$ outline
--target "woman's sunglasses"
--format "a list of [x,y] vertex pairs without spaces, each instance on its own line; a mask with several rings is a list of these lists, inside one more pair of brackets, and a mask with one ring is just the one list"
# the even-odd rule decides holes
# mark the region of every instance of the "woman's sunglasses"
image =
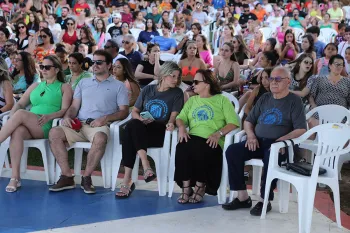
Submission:
[[49,71],[52,67],[56,67],[52,65],[39,65],[40,70],[45,70]]
[[24,29],[26,27],[24,26],[18,26],[19,29]]
[[205,81],[195,80],[193,80],[193,84],[196,85],[197,85],[202,82],[206,82]]
[[49,36],[46,35],[41,35],[38,37],[45,39]]
[[122,44],[126,43],[124,44],[130,44],[130,42],[128,41],[123,40],[122,43]]

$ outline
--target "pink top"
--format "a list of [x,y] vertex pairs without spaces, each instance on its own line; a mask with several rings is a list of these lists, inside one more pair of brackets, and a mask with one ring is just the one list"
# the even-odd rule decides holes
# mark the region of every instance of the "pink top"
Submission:
[[200,52],[200,57],[204,62],[205,64],[209,64],[211,68],[213,65],[213,57],[212,53],[208,50],[203,50],[205,51]]
[[286,54],[285,57],[285,58],[290,60],[294,60],[295,58],[294,50],[293,49],[289,49]]
[[283,44],[284,40],[284,34],[285,34],[281,29],[281,27],[278,27],[277,30],[277,38],[279,43],[282,44]]
[[328,66],[329,63],[329,59],[327,59],[324,57],[323,57],[318,60],[317,69],[317,73],[320,74],[320,72],[323,66]]

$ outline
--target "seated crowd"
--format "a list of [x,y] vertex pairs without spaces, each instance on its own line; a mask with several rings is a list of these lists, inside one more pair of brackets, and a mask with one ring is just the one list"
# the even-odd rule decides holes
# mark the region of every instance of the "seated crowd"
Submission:
[[[175,180],[182,192],[178,199],[179,204],[202,202],[205,194],[216,195],[220,184],[223,159],[227,159],[230,189],[238,192],[238,198],[222,206],[226,211],[252,207],[252,201],[247,192],[244,175],[245,171],[245,161],[255,158],[263,159],[264,167],[261,186],[261,199],[251,211],[252,215],[261,216],[271,143],[300,137],[306,130],[319,124],[317,115],[306,121],[305,108],[333,104],[350,108],[350,27],[345,14],[337,0],[323,4],[308,0],[302,3],[296,0],[284,5],[283,0],[273,5],[264,0],[263,4],[250,0],[223,1],[219,0],[192,0],[180,2],[173,0],[153,1],[149,2],[137,0],[135,4],[119,1],[95,1],[96,5],[87,4],[86,0],[76,0],[74,5],[65,0],[18,0],[17,4],[1,0],[0,34],[0,113],[10,112],[10,117],[0,130],[0,144],[11,136],[10,147],[12,175],[5,192],[15,192],[21,187],[20,170],[21,158],[24,148],[24,139],[48,139],[52,153],[61,169],[60,179],[49,190],[60,191],[75,188],[74,176],[69,168],[67,147],[76,142],[92,142],[91,148],[88,153],[86,168],[81,180],[81,187],[86,194],[96,193],[90,176],[104,155],[110,136],[110,123],[131,117],[121,132],[122,158],[125,174],[116,198],[128,198],[136,188],[131,174],[138,154],[141,160],[145,181],[149,182],[157,178],[147,158],[147,147],[163,147],[165,133],[177,128],[179,135],[175,158]],[[225,135],[238,128],[244,129],[248,140],[230,145],[227,150],[223,151]],[[237,96],[244,115],[241,120],[233,105],[222,93]],[[326,30],[332,30],[337,33],[328,42],[320,33]],[[273,33],[266,39],[263,27],[272,28]],[[52,121],[57,118],[63,118],[60,126],[53,127]],[[269,200],[273,200],[274,181],[269,192]],[[270,202],[266,211],[271,210]]]

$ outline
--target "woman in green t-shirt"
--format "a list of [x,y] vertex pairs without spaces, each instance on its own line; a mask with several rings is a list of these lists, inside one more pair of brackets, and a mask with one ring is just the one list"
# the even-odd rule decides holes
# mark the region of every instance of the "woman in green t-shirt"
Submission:
[[[224,136],[239,126],[240,122],[239,118],[235,112],[232,104],[227,97],[221,95],[220,87],[217,81],[214,77],[213,72],[209,70],[198,70],[194,78],[194,91],[197,95],[190,98],[186,103],[176,120],[176,124],[179,129],[179,143],[176,148],[175,167],[175,180],[182,189],[182,193],[178,199],[180,204],[201,202],[205,193],[212,195],[216,195],[220,184],[222,167]],[[185,128],[189,127],[189,133]],[[191,188],[195,186],[194,190]]]

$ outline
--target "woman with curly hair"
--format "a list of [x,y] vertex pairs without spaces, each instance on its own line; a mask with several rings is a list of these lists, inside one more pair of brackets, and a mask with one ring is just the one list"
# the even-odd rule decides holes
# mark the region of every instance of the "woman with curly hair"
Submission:
[[73,46],[72,44],[72,51],[78,52],[78,48],[80,44],[84,44],[88,46],[88,54],[93,54],[97,49],[97,47],[95,39],[94,39],[90,28],[86,26],[84,27],[82,27],[80,31],[80,39],[77,40]]

